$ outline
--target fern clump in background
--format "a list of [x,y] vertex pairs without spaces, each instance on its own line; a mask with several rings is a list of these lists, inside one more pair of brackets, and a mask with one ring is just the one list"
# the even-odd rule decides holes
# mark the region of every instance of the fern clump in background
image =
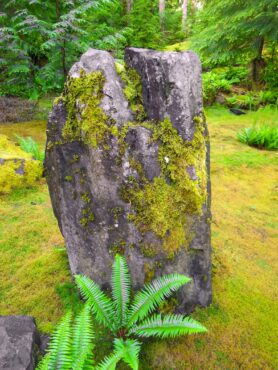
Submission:
[[32,154],[33,158],[36,160],[43,161],[44,159],[44,151],[41,150],[38,143],[31,137],[26,138],[16,135],[17,140],[22,150],[28,153]]
[[237,135],[239,141],[248,145],[261,149],[274,150],[278,150],[278,126],[272,125],[268,125],[260,125],[242,129]]
[[192,280],[184,275],[176,274],[166,275],[158,278],[135,294],[133,301],[131,301],[131,282],[128,267],[124,257],[117,255],[112,268],[112,298],[108,297],[99,287],[96,283],[86,276],[76,275],[76,281],[82,295],[91,309],[98,322],[107,327],[112,333],[115,338],[114,343],[114,351],[112,355],[104,359],[99,369],[114,369],[117,362],[122,359],[133,369],[138,369],[139,354],[141,343],[133,337],[157,337],[161,338],[174,337],[181,335],[205,332],[208,330],[198,322],[186,316],[173,314],[168,314],[163,317],[159,314],[152,314],[156,309],[166,298],[170,297],[172,293],[177,291],[180,287]]

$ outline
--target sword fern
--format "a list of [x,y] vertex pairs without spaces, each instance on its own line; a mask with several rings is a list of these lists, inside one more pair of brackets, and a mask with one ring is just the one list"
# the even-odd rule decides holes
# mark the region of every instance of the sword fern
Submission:
[[93,337],[94,337],[92,325],[92,320],[89,306],[85,305],[74,321],[72,312],[68,312],[63,318],[53,334],[47,352],[47,354],[40,363],[37,370],[88,370],[93,368]]
[[140,342],[131,338],[135,336],[142,337],[158,337],[163,338],[189,334],[206,332],[208,330],[197,321],[183,315],[176,315],[172,314],[163,316],[159,315],[147,316],[154,312],[163,301],[169,297],[181,287],[192,280],[188,277],[180,274],[170,274],[157,278],[137,293],[131,303],[131,281],[127,263],[124,257],[116,255],[112,270],[112,300],[103,293],[98,285],[89,278],[85,276],[77,275],[76,280],[77,285],[83,297],[88,303],[97,320],[111,331],[116,338],[114,341],[114,352],[103,361],[97,368],[97,370],[114,369],[118,361],[122,359],[134,370],[138,369],[140,346]]

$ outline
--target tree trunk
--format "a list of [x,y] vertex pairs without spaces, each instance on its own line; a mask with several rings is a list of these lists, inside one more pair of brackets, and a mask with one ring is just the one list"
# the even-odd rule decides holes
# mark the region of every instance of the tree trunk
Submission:
[[123,13],[125,15],[130,13],[132,9],[133,1],[134,0],[121,0]]
[[187,14],[188,0],[182,0],[182,29],[185,30],[186,26]]
[[163,21],[165,10],[165,0],[159,0],[159,13],[161,25],[163,22]]
[[[62,66],[63,74],[66,80],[67,75],[66,60],[66,43],[64,38],[60,47],[61,55],[61,62]],[[61,15],[60,5],[59,0],[56,0],[56,15],[57,21],[60,19]]]
[[130,12],[132,9],[133,0],[126,0],[126,9],[127,13],[131,13]]
[[261,35],[258,40],[258,52],[256,57],[252,60],[251,65],[251,76],[253,88],[256,89],[259,87],[261,80],[260,82],[261,73],[265,66],[265,62],[262,56],[263,49],[264,45],[264,39]]
[[64,38],[61,48],[62,64],[63,74],[66,80],[67,76],[67,72],[68,73],[66,65],[66,42]]

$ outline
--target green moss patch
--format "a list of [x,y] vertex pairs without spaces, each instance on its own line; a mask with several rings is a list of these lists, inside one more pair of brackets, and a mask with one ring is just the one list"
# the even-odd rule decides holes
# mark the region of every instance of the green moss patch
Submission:
[[[172,125],[168,118],[163,121],[151,124],[153,133],[152,139],[160,142],[158,156],[162,173],[160,177],[157,177],[150,183],[141,172],[140,164],[130,161],[132,166],[136,169],[140,177],[139,181],[132,180],[122,190],[122,195],[125,200],[131,202],[135,213],[130,214],[130,220],[134,222],[139,228],[141,232],[152,231],[163,240],[163,247],[170,257],[182,246],[187,246],[192,237],[189,231],[190,227],[191,215],[202,213],[202,205],[206,202],[207,194],[206,147],[204,132],[204,124],[202,120],[196,120],[196,131],[193,140],[190,142],[184,141]],[[195,178],[191,178],[189,168],[195,172]]]
[[42,163],[39,161],[33,159],[31,154],[24,152],[21,148],[11,141],[4,135],[0,135],[0,193],[5,194],[9,193],[16,188],[35,185],[36,181],[42,176]]
[[81,140],[95,148],[106,143],[110,135],[117,135],[117,128],[114,124],[113,120],[105,114],[100,106],[101,101],[103,97],[103,88],[105,81],[103,74],[99,71],[94,72],[87,74],[81,70],[79,78],[69,78],[67,82],[63,95],[57,99],[56,103],[60,100],[64,101],[67,111],[67,120],[62,132],[63,138],[67,141]]
[[123,90],[126,98],[128,100],[130,108],[135,114],[136,120],[142,122],[147,118],[144,108],[143,104],[142,89],[141,78],[135,69],[130,68],[126,65],[118,62],[115,63],[116,70],[125,85]]

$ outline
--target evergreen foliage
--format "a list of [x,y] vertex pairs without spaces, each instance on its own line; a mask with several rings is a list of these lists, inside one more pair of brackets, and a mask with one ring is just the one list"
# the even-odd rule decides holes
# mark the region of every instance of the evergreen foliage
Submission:
[[220,64],[252,62],[252,75],[253,81],[258,82],[260,77],[261,71],[264,67],[263,50],[265,45],[272,46],[277,45],[278,39],[277,16],[277,0],[216,0],[214,1],[206,1],[205,5],[202,11],[200,12],[195,30],[195,36],[193,42],[193,46],[201,55],[205,64],[211,66]]
[[127,12],[124,6],[125,2],[120,0],[31,0],[12,0],[6,1],[0,0],[0,95],[8,95],[26,97],[35,99],[47,93],[61,90],[70,66],[78,59],[80,55],[90,47],[112,51],[116,57],[122,57],[124,47],[129,46],[161,48],[169,43],[183,40],[184,34],[180,29],[181,14],[178,0],[169,1],[166,8],[163,25],[160,24],[158,10],[158,0],[134,0],[131,11]]

